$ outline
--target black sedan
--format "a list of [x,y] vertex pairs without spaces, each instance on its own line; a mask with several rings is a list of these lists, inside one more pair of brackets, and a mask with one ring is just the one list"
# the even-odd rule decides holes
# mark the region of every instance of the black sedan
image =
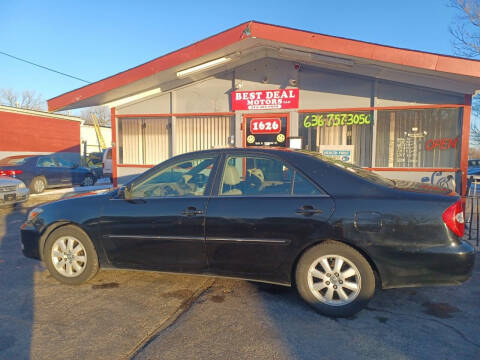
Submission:
[[233,277],[297,287],[299,294],[310,304],[324,314],[331,316],[349,316],[364,307],[374,293],[376,285],[386,288],[440,284],[460,284],[470,277],[474,262],[474,249],[461,239],[464,228],[461,198],[447,189],[419,183],[394,182],[357,167],[324,158],[316,153],[288,150],[260,149],[223,149],[184,154],[170,159],[151,169],[126,185],[109,192],[62,200],[33,209],[20,231],[25,256],[44,260],[53,277],[67,284],[80,284],[92,278],[101,267],[142,269]]
[[95,183],[96,178],[93,172],[86,168],[80,167],[76,164],[66,159],[49,155],[18,155],[5,158],[0,160],[0,175],[13,176],[23,181],[30,189],[30,193],[42,193],[46,188],[59,187],[66,187],[74,185],[82,185],[89,186]]

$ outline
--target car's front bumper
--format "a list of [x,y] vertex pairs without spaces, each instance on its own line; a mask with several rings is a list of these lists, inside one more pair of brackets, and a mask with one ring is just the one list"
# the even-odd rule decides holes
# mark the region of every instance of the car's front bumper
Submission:
[[26,188],[24,189],[18,189],[14,192],[8,193],[0,193],[0,206],[6,206],[24,202],[28,200],[29,196],[29,192]]
[[27,222],[22,225],[20,229],[21,241],[21,245],[24,256],[40,260],[41,258],[40,253],[39,246],[41,235],[34,225],[28,222]]
[[382,282],[384,288],[425,286],[432,285],[454,285],[463,283],[471,277],[475,261],[475,248],[465,241],[461,241],[458,245],[430,247],[410,252],[406,251],[396,255],[394,258],[383,264]]

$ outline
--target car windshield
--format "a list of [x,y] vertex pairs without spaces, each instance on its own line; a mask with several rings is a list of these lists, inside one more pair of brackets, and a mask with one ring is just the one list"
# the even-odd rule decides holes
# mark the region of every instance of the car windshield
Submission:
[[371,182],[376,183],[381,185],[390,186],[390,187],[395,185],[395,181],[384,177],[377,174],[372,171],[366,170],[358,166],[325,156],[319,153],[305,150],[301,150],[300,152],[305,153],[309,155],[317,158],[332,165],[336,166],[345,170],[353,173]]
[[20,165],[24,164],[27,160],[31,158],[32,157],[8,157],[0,160],[0,165],[7,165],[5,166],[12,165]]

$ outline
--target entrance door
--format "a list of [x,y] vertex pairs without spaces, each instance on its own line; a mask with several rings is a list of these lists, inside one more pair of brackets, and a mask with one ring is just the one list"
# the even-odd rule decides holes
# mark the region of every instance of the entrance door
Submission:
[[283,114],[273,113],[271,114],[252,114],[244,115],[243,129],[244,131],[244,147],[266,146],[285,147],[287,142],[287,138],[289,135],[289,114]]

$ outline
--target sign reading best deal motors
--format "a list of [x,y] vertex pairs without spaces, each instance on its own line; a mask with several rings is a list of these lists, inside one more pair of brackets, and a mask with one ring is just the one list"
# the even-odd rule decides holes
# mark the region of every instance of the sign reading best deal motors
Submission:
[[294,88],[292,89],[264,90],[256,91],[236,91],[232,92],[232,111],[241,110],[255,110],[278,109],[289,109],[298,108],[299,104],[299,88]]

